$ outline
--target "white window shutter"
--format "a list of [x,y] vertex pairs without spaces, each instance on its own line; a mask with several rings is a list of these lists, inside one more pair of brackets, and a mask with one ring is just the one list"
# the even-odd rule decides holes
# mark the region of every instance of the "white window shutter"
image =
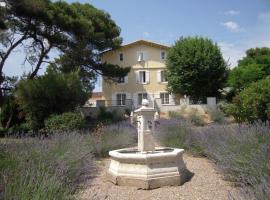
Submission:
[[146,75],[146,83],[150,83],[150,73],[147,69],[147,71],[145,71]]
[[136,82],[139,83],[140,82],[139,71],[135,71],[136,78]]
[[157,73],[157,80],[159,84],[161,81],[161,70],[158,70]]
[[116,94],[114,92],[112,95],[112,100],[111,105],[113,106],[117,105],[116,98]]
[[127,74],[124,78],[124,82],[127,83],[128,83],[128,76]]
[[175,105],[175,98],[174,94],[169,94],[169,104],[174,105]]

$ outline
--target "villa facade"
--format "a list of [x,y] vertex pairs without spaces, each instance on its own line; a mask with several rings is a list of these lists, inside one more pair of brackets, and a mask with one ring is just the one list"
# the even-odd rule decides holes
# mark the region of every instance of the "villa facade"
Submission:
[[143,40],[141,40],[124,45],[121,48],[103,53],[102,58],[102,62],[105,62],[118,65],[122,67],[130,66],[131,70],[126,77],[120,78],[114,82],[103,79],[102,90],[106,104],[106,106],[126,106],[134,108],[140,107],[143,99],[148,99],[151,105],[160,107],[163,106],[175,105],[176,103],[174,95],[167,92],[167,81],[165,61],[169,47],[164,45],[159,44]]

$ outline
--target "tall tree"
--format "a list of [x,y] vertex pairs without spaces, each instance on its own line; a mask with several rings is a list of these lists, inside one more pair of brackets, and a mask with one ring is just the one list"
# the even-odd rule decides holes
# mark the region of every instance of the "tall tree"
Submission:
[[218,90],[222,88],[227,76],[227,66],[223,58],[219,48],[213,41],[207,38],[199,37],[188,37],[184,38],[182,37],[178,40],[177,40],[170,50],[169,50],[166,63],[168,71],[168,88],[170,92],[184,94],[188,95],[197,100],[209,96],[215,96],[219,95]]
[[0,0],[6,3],[4,17],[0,17],[0,21],[5,22],[8,26],[6,31],[2,32],[3,39],[0,41],[5,48],[1,48],[0,73],[0,84],[4,81],[3,70],[4,65],[11,52],[20,45],[24,46],[26,50],[26,61],[32,65],[33,70],[27,77],[32,80],[37,74],[41,66],[44,62],[48,62],[48,55],[52,49],[56,49],[62,56],[68,55],[72,55],[77,52],[77,57],[73,56],[74,60],[68,64],[70,64],[71,71],[75,71],[79,67],[83,69],[87,66],[88,72],[94,73],[95,71],[108,76],[124,76],[129,70],[112,65],[108,66],[106,63],[101,63],[99,57],[100,53],[106,50],[117,48],[121,44],[120,29],[110,17],[110,15],[88,4],[73,3],[69,4],[63,1],[59,1],[53,2],[49,0]]
[[270,48],[264,47],[262,48],[252,48],[246,51],[246,56],[238,62],[238,66],[231,70],[229,74],[228,81],[228,85],[232,87],[238,92],[242,90],[248,86],[252,83],[257,81],[263,79],[269,75],[270,75]]

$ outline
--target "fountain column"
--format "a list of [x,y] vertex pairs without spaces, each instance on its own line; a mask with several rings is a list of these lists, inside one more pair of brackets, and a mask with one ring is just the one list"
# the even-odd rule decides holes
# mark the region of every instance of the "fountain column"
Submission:
[[155,112],[154,108],[149,107],[149,102],[147,99],[143,99],[142,102],[142,107],[134,111],[137,115],[138,136],[138,151],[143,152],[154,151],[155,149],[155,144],[153,136],[154,120],[154,116]]

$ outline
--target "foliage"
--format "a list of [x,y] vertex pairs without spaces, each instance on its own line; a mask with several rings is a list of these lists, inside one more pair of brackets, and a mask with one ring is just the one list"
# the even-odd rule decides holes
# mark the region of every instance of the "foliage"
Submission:
[[194,99],[201,99],[208,96],[218,96],[218,90],[222,88],[225,80],[227,76],[227,67],[225,62],[220,51],[219,47],[215,44],[208,38],[196,37],[187,37],[185,38],[181,38],[177,41],[175,43],[168,53],[166,64],[168,69],[168,88],[171,92],[190,95]]
[[107,157],[110,150],[113,150],[122,148],[127,147],[134,144],[136,140],[137,133],[136,128],[135,128],[131,125],[129,123],[121,122],[122,123],[110,124],[112,125],[103,126],[103,124],[99,124],[99,125],[95,131],[93,137],[94,135],[92,142],[93,142],[92,147],[93,145],[95,155],[99,157]]
[[246,51],[246,55],[243,59],[239,60],[238,66],[231,70],[229,74],[228,81],[229,86],[233,87],[238,91],[240,91],[248,86],[252,83],[265,78],[266,76],[270,75],[270,48],[264,47],[262,48],[256,48],[254,49],[252,48]]
[[257,120],[260,120],[265,121],[270,119],[269,111],[270,107],[270,77],[266,77],[268,78],[261,80],[254,83],[250,84],[250,86],[246,88],[237,95],[233,100],[233,104],[229,105],[227,112],[233,116],[236,120],[237,122],[241,122],[246,121],[253,122]]
[[80,113],[67,112],[60,115],[52,115],[47,118],[44,123],[45,125],[44,130],[50,132],[62,131],[73,130],[78,130],[86,127],[86,122]]
[[[130,68],[124,68],[114,65],[100,62],[100,55],[103,51],[114,49],[120,46],[122,39],[119,37],[120,33],[120,29],[111,18],[109,14],[96,8],[89,4],[73,3],[70,4],[64,1],[38,0],[5,0],[6,6],[1,7],[0,24],[5,25],[6,29],[0,33],[0,43],[4,48],[0,50],[0,84],[6,79],[2,75],[2,70],[7,59],[18,46],[23,46],[25,51],[25,60],[32,66],[33,70],[29,73],[28,78],[33,79],[37,74],[42,65],[50,59],[48,55],[53,50],[57,50],[63,58],[56,66],[64,73],[69,73],[74,71],[78,71],[83,85],[91,91],[95,80],[95,74],[100,73],[105,76],[114,77],[125,76],[128,72]],[[56,58],[59,61],[59,57]]]
[[12,199],[31,200],[29,199],[50,200],[59,199],[57,200],[75,199],[74,195],[77,191],[79,185],[87,179],[86,174],[90,174],[94,166],[94,163],[89,144],[89,135],[81,135],[77,133],[68,132],[70,133],[55,134],[46,139],[30,138],[17,139],[7,138],[2,142],[0,153],[0,186],[2,190],[0,192],[0,198],[5,200]]
[[198,126],[204,126],[205,124],[203,117],[200,115],[199,115],[197,111],[192,111],[188,117],[188,118],[193,125]]
[[39,77],[34,80],[28,80],[28,79],[20,81],[15,92],[16,100],[21,108],[26,114],[26,118],[29,122],[32,129],[38,129],[43,127],[44,121],[46,118],[52,114],[60,114],[66,112],[74,111],[77,106],[85,102],[87,97],[86,93],[82,90],[82,86],[79,78],[78,73],[74,72],[69,74],[60,74],[50,69],[45,75]]
[[211,120],[220,124],[224,124],[225,122],[225,114],[218,108],[208,108],[207,112],[210,117]]
[[0,111],[0,118],[1,126],[2,128],[7,129],[11,126],[17,122],[16,116],[17,112],[18,112],[16,103],[15,102],[14,97],[10,96],[7,96],[5,99]]
[[223,171],[226,179],[236,182],[241,188],[242,193],[233,199],[239,199],[244,196],[244,199],[268,199],[270,192],[270,159],[269,155],[270,149],[270,128],[269,123],[258,123],[248,126],[244,124],[223,126],[219,125],[215,125],[198,128],[190,128],[189,125],[182,121],[172,119],[170,120],[161,120],[156,134],[160,139],[162,145],[178,148],[183,148],[196,155],[206,156],[215,161],[219,169]]
[[[105,123],[106,124],[119,122],[125,119],[124,116],[125,112],[124,114],[121,110],[115,109],[111,111],[109,111],[105,108],[107,107],[99,107],[99,113],[97,117],[97,120],[102,123]],[[126,110],[125,111],[126,113]]]

